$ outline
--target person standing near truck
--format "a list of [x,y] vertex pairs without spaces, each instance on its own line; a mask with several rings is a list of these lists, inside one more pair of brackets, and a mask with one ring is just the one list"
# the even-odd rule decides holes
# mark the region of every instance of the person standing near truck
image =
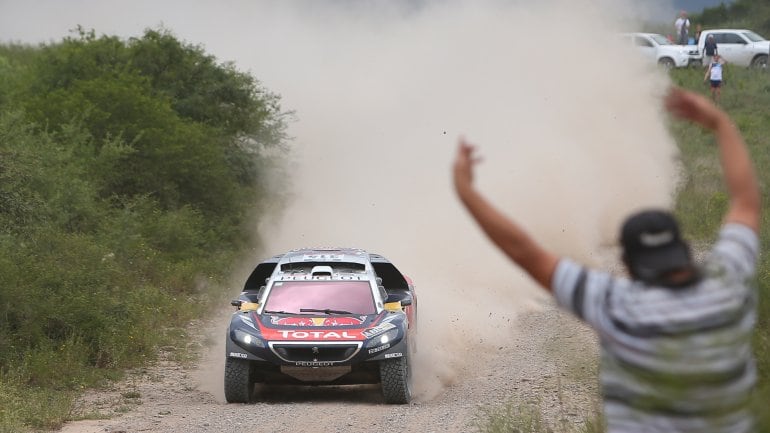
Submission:
[[717,44],[713,35],[714,34],[709,34],[704,44],[704,49],[703,47],[704,55],[704,67],[709,67],[713,60],[714,56],[718,53],[718,49]]
[[697,24],[694,36],[694,44],[697,45],[700,38],[700,36],[702,32],[702,26],[701,24]]
[[679,17],[674,24],[679,45],[687,45],[688,41],[690,22],[687,16],[687,11],[682,10]]
[[713,55],[713,58],[709,65],[705,75],[704,76],[704,83],[710,80],[710,84],[712,100],[719,102],[721,95],[721,88],[723,81],[723,65],[724,63],[721,59],[718,53]]

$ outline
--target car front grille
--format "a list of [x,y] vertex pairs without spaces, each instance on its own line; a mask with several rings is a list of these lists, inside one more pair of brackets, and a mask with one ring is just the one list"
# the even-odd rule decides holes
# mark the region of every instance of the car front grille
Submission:
[[330,343],[326,342],[316,344],[315,343],[270,343],[270,349],[281,359],[288,362],[343,362],[352,358],[361,349],[361,343]]

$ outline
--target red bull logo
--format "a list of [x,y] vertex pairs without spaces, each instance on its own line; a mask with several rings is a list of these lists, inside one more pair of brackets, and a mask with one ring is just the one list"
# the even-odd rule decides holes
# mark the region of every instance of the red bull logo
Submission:
[[270,319],[272,324],[287,326],[321,326],[326,327],[341,326],[360,325],[364,320],[352,317],[322,317],[318,318],[300,317],[282,317],[274,316]]

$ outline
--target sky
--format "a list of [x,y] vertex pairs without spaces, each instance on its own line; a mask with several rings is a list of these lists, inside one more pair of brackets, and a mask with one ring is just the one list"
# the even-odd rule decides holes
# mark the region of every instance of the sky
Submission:
[[[292,199],[285,214],[255,221],[253,228],[265,238],[266,248],[246,260],[248,266],[287,249],[312,246],[347,246],[364,248],[388,257],[415,281],[418,290],[421,343],[417,368],[430,368],[432,374],[420,374],[419,393],[426,399],[452,380],[467,350],[509,337],[516,314],[540,308],[550,299],[491,245],[457,202],[451,186],[450,169],[459,136],[479,146],[483,160],[476,175],[479,189],[548,248],[592,265],[608,265],[621,221],[633,209],[670,206],[677,179],[676,147],[667,129],[660,99],[669,84],[665,73],[644,62],[615,36],[656,15],[675,16],[675,8],[666,1],[576,0],[375,1],[329,0],[124,1],[106,0],[0,0],[0,41],[35,43],[59,40],[78,25],[104,35],[140,36],[144,28],[162,25],[180,38],[255,76],[265,87],[281,96],[283,109],[293,111],[290,165],[277,181],[292,188]],[[242,284],[246,274],[233,275],[233,288]],[[446,360],[437,369],[434,359]]]

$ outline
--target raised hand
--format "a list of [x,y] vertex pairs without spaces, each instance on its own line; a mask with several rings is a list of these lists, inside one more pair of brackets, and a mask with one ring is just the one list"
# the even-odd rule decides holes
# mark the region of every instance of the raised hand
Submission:
[[476,147],[466,142],[464,138],[460,137],[458,144],[458,149],[453,169],[454,181],[455,187],[459,193],[462,188],[472,186],[474,175],[474,165],[482,159],[475,155]]
[[665,106],[669,112],[680,118],[692,121],[702,126],[711,130],[716,129],[718,122],[727,116],[726,114],[708,99],[698,94],[678,88],[672,88],[669,92],[665,99]]

